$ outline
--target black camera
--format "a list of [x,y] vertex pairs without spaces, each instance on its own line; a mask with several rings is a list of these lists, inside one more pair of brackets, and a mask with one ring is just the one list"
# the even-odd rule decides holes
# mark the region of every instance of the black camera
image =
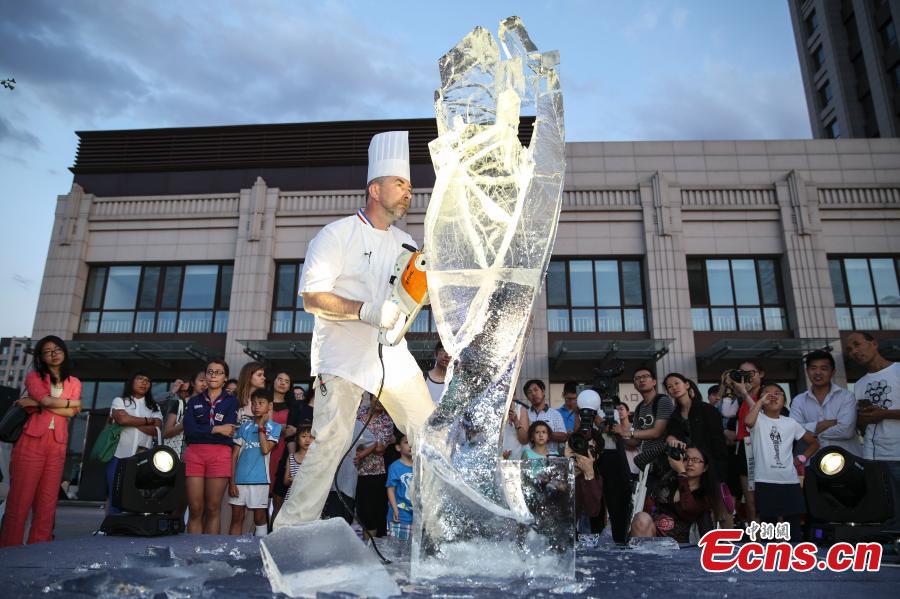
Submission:
[[742,383],[744,384],[749,383],[753,375],[749,372],[738,369],[735,369],[728,372],[728,377],[733,381],[737,383]]
[[596,440],[600,434],[594,426],[594,419],[597,414],[596,410],[588,408],[580,408],[578,412],[580,420],[580,427],[572,433],[568,440],[568,445],[573,452],[583,455],[588,456],[590,448],[589,443],[592,439],[595,439],[595,445],[602,448],[602,444],[597,444]]
[[686,452],[684,448],[677,446],[666,445],[665,450],[665,454],[670,458],[674,460],[679,461],[683,460]]

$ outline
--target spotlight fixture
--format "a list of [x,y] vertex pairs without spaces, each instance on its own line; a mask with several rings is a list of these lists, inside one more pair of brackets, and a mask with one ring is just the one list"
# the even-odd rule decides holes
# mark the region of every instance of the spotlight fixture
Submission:
[[861,459],[843,448],[836,446],[826,446],[810,462],[806,470],[804,489],[811,521],[811,530],[816,540],[825,542],[867,540],[877,539],[882,533],[882,524],[892,515],[893,501],[900,499],[892,497],[890,482],[883,463]]
[[820,471],[827,476],[833,476],[839,474],[845,465],[845,459],[841,453],[834,451],[830,451],[822,457],[819,463]]
[[185,472],[183,464],[174,450],[159,443],[154,447],[129,458],[120,459],[114,476],[111,503],[123,513],[108,515],[101,526],[101,530],[111,535],[115,534],[145,536],[176,534],[183,530],[183,521],[180,514],[185,497]]

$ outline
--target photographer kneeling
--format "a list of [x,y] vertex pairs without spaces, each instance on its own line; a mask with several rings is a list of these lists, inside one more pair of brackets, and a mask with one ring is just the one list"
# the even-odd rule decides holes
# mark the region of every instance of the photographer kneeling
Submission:
[[592,439],[587,455],[573,452],[570,446],[566,445],[564,452],[565,457],[575,460],[575,497],[576,529],[578,533],[592,533],[590,519],[598,517],[602,513],[603,503],[603,486],[596,467],[597,457],[595,443]]
[[644,511],[636,514],[631,525],[631,537],[647,537],[668,536],[681,543],[691,543],[691,529],[696,523],[698,539],[706,532],[715,528],[714,508],[716,503],[717,486],[709,473],[709,457],[699,448],[690,445],[681,456],[678,448],[667,448],[666,453],[671,470],[666,473],[648,496]]
[[[625,543],[629,523],[628,500],[630,493],[630,476],[625,454],[620,449],[621,441],[610,435],[610,424],[602,416],[602,402],[599,394],[594,389],[584,389],[577,396],[578,413],[575,418],[575,428],[566,446],[565,457],[575,458],[576,476],[576,519],[578,531],[598,533],[608,524],[616,542]],[[605,511],[610,515],[607,524],[602,517]]]

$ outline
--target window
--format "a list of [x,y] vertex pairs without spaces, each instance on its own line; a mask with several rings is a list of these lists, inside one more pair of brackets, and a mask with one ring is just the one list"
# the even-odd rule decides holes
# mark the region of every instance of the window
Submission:
[[823,67],[825,60],[825,54],[823,45],[820,44],[813,53],[812,57],[814,68],[817,71]]
[[546,280],[548,332],[600,332],[645,332],[646,328],[641,264],[640,260],[624,260],[585,259],[581,260],[555,260],[550,263]]
[[832,139],[840,139],[840,129],[837,120],[833,119],[826,125],[825,130],[826,137]]
[[900,61],[889,70],[890,79],[893,89],[896,93],[900,88]]
[[811,36],[816,30],[818,26],[818,20],[817,15],[815,10],[812,10],[805,20],[805,25],[807,36]]
[[822,87],[818,89],[818,94],[820,105],[820,109],[824,109],[827,107],[833,96],[832,87],[829,80],[826,80]]
[[889,19],[879,31],[880,37],[883,45],[883,49],[886,50],[897,45],[897,35],[895,26],[892,19]]
[[689,290],[691,299],[693,327],[695,331],[745,331],[786,330],[787,324],[779,269],[775,259],[698,259],[692,258],[687,260]]
[[900,258],[885,257],[881,258],[829,258],[829,269],[837,315],[839,330],[900,330],[900,291],[898,291],[898,268],[900,268]]
[[225,333],[227,329],[233,266],[229,264],[180,264],[176,265],[137,265],[93,266],[89,271],[79,332],[117,334],[142,333]]
[[298,293],[299,285],[299,278],[302,267],[302,262],[287,262],[276,265],[276,272],[274,300],[272,314],[271,333],[312,333],[314,321],[313,316],[303,310],[302,296]]

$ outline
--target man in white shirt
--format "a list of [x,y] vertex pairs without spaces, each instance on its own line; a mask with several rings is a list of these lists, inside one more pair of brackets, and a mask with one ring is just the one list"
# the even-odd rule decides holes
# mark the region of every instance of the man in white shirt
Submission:
[[445,377],[451,358],[448,352],[444,350],[442,342],[438,341],[434,351],[434,365],[425,375],[427,386],[434,405],[438,405],[442,394],[446,386]]
[[884,525],[886,530],[900,530],[900,364],[889,361],[879,353],[877,341],[870,333],[854,331],[848,336],[845,350],[849,357],[865,369],[867,373],[857,381],[854,387],[854,393],[858,403],[858,424],[866,426],[862,457],[883,462],[892,480],[894,503],[894,517]]
[[550,444],[552,448],[556,444],[559,455],[563,455],[564,447],[568,436],[563,418],[557,410],[551,409],[546,399],[544,382],[538,379],[533,379],[526,382],[523,387],[523,391],[531,405],[527,412],[529,424],[539,421],[547,422],[551,429]]
[[811,388],[793,398],[790,408],[790,416],[818,439],[821,448],[836,446],[842,447],[854,455],[861,456],[862,450],[856,428],[856,399],[851,392],[832,383],[835,366],[834,358],[828,351],[818,350],[812,352],[805,357],[806,374],[811,384]]
[[403,340],[393,347],[378,344],[379,330],[392,330],[399,320],[400,310],[391,299],[391,278],[396,260],[406,245],[415,246],[413,238],[391,224],[405,216],[412,197],[409,168],[408,131],[395,131],[375,135],[370,143],[366,206],[353,215],[331,223],[322,229],[310,243],[305,259],[299,287],[305,310],[315,316],[311,356],[311,372],[316,378],[316,401],[312,433],[315,438],[293,482],[303,488],[303,493],[292,493],[275,519],[275,528],[319,519],[340,459],[350,446],[357,410],[365,391],[378,397],[397,426],[415,446],[418,431],[434,408],[422,373]]

